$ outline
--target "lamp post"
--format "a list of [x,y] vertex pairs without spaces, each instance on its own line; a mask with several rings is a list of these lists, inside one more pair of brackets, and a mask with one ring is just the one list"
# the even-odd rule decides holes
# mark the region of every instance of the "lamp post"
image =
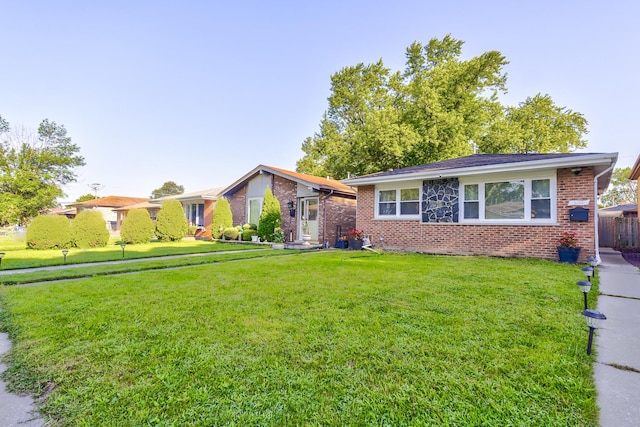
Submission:
[[586,276],[588,281],[590,282],[593,275],[594,270],[593,267],[584,267],[583,266],[582,271],[585,275]]
[[122,249],[122,257],[123,259],[125,254],[125,250],[126,242],[125,244],[124,242],[119,244]]
[[578,281],[577,284],[582,292],[583,292],[584,298],[584,310],[588,310],[587,295],[590,290],[592,285],[591,282],[587,281]]
[[64,260],[64,264],[66,264],[67,256],[68,252],[70,251],[66,249],[63,249],[62,252]]
[[603,320],[606,320],[606,316],[602,313],[596,310],[585,309],[582,313],[583,317],[584,315],[589,329],[589,336],[587,350],[587,355],[591,355],[591,350],[594,330],[598,328]]
[[0,252],[0,268],[2,263],[2,258],[4,257],[6,253],[4,252]]

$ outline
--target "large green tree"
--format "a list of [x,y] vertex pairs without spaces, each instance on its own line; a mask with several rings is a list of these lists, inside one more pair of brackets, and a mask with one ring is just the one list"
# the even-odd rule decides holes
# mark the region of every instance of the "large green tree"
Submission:
[[469,59],[461,59],[463,42],[448,35],[440,40],[434,38],[425,45],[415,42],[407,48],[405,71],[394,71],[384,66],[383,60],[367,65],[362,63],[344,68],[331,76],[331,94],[328,99],[329,105],[320,123],[320,131],[303,141],[304,156],[296,163],[298,171],[321,176],[330,175],[339,179],[352,175],[359,175],[432,162],[479,152],[485,153],[569,152],[585,146],[586,121],[581,114],[556,106],[548,95],[534,95],[516,107],[502,105],[498,96],[507,92],[504,68],[508,63],[500,52],[490,51]]
[[637,186],[638,184],[636,180],[631,180],[627,177],[631,174],[631,170],[630,166],[625,168],[618,168],[614,169],[609,187],[606,193],[601,196],[599,202],[602,207],[610,207],[619,205],[623,203],[632,203],[637,204],[638,191]]
[[0,116],[0,223],[13,223],[24,224],[44,209],[55,207],[57,198],[63,196],[62,186],[76,180],[75,168],[85,164],[83,157],[79,155],[80,148],[72,143],[64,126],[44,119],[39,126],[36,135],[23,128],[11,129],[8,122]]
[[184,186],[176,184],[174,181],[167,181],[159,188],[152,191],[151,198],[155,199],[166,196],[184,194]]

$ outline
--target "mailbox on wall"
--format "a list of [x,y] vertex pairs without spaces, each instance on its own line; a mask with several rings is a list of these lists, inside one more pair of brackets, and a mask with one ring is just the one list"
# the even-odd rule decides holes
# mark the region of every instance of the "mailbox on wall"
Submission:
[[589,219],[589,209],[584,208],[580,207],[576,207],[569,210],[570,217],[570,221],[578,221],[587,222]]

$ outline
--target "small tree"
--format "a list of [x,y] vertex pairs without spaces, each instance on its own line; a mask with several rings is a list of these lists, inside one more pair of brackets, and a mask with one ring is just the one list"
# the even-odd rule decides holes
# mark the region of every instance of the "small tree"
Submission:
[[73,243],[76,247],[83,248],[90,248],[103,247],[107,245],[109,238],[109,232],[106,227],[106,223],[104,217],[99,211],[93,210],[84,210],[78,214],[71,224],[71,235]]
[[233,217],[229,202],[226,198],[219,198],[217,201],[213,211],[212,218],[212,236],[217,239],[221,238],[224,230],[233,226]]
[[263,200],[263,204],[258,226],[258,234],[262,240],[272,241],[274,230],[281,225],[281,210],[279,201],[274,197],[271,189],[267,187]]
[[628,179],[631,172],[630,166],[625,168],[617,168],[613,171],[610,185],[606,193],[600,197],[600,204],[606,207],[615,206],[625,202],[635,204],[638,202],[637,198],[638,194],[637,185],[638,185],[637,181]]
[[156,223],[156,235],[160,241],[176,241],[180,240],[186,235],[188,228],[182,205],[178,200],[167,200],[163,202],[162,207],[158,213]]
[[161,187],[152,191],[151,198],[155,199],[166,196],[184,194],[184,186],[179,185],[172,181],[169,181],[164,183]]
[[150,242],[153,237],[155,229],[153,222],[150,217],[149,212],[145,209],[131,209],[122,223],[120,235],[123,241],[129,244],[133,244],[146,243]]
[[80,196],[74,201],[77,202],[82,202],[92,200],[96,198],[95,195],[88,193],[87,194]]
[[57,215],[46,215],[44,216],[38,216],[33,219],[26,231],[26,237],[27,247],[33,249],[66,249],[71,247],[72,243],[70,221],[65,216]]

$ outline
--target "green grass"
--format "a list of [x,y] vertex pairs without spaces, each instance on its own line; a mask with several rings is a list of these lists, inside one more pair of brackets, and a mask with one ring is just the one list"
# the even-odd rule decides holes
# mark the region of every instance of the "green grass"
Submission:
[[[265,248],[261,245],[233,243],[223,243],[215,241],[186,240],[175,242],[152,242],[147,244],[129,245],[125,246],[125,259],[133,259],[197,253]],[[24,243],[7,237],[0,239],[0,251],[6,252],[1,264],[2,270],[30,268],[58,265],[64,265],[64,258],[60,250],[35,250],[25,249]],[[66,264],[75,264],[110,261],[122,259],[122,248],[112,240],[106,247],[86,250],[78,249],[70,249],[66,258]]]
[[0,275],[0,285],[16,285],[50,281],[84,278],[162,269],[187,267],[215,263],[294,254],[300,254],[300,251],[282,250],[275,251],[265,248],[261,250],[254,250],[244,251],[236,250],[231,253],[222,252],[206,253],[192,257],[144,259],[131,263],[106,263],[102,265],[92,265],[88,266],[78,265],[72,268],[65,268],[46,271],[24,272]]
[[14,342],[6,375],[12,387],[37,394],[49,393],[41,409],[57,425],[355,425],[597,425],[597,411],[592,373],[592,358],[585,355],[587,333],[581,314],[582,297],[574,282],[583,278],[580,268],[545,261],[391,254],[378,255],[343,251],[300,256],[279,257],[34,286],[0,288],[3,310],[0,320]]

